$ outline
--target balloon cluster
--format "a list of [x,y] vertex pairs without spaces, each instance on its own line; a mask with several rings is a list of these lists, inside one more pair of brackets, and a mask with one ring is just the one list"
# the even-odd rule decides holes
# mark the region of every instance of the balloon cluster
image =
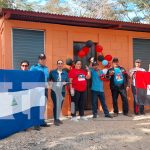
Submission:
[[104,56],[102,52],[103,51],[103,47],[100,45],[96,45],[96,52],[100,53],[99,54],[98,58],[98,62],[99,60],[105,68],[109,68],[110,66],[110,61],[112,60],[112,56],[109,54],[108,54]]
[[85,45],[86,46],[82,47],[79,45],[75,45],[74,48],[75,53],[77,53],[78,57],[82,58],[86,56],[89,52],[89,47],[90,49],[93,45],[94,44],[93,41],[89,40],[85,43]]
[[[89,52],[90,48],[94,45],[94,42],[92,40],[88,40],[85,44],[84,48],[83,46],[82,48],[80,44],[78,44],[74,45],[74,51],[75,55],[76,55],[81,58],[85,57]],[[110,68],[110,61],[112,60],[112,56],[109,54],[108,54],[104,56],[103,53],[103,47],[101,45],[97,44],[95,47],[96,52],[99,54],[97,60],[101,62],[105,69],[106,68]],[[66,64],[70,66],[72,66],[73,62],[73,60],[69,58],[66,60]]]

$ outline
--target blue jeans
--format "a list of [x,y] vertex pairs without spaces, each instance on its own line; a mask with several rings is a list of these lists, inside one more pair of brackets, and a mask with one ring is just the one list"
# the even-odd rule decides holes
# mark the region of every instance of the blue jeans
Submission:
[[98,97],[100,101],[104,112],[105,116],[109,115],[109,112],[107,106],[105,102],[105,99],[104,92],[93,91],[92,89],[92,107],[93,115],[97,115],[97,111],[98,105],[97,107],[98,101]]

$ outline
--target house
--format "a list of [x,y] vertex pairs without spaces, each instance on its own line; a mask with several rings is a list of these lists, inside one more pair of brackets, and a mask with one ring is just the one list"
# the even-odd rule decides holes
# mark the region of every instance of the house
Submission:
[[[19,69],[19,65],[20,61],[26,59],[30,61],[30,64],[34,64],[37,63],[37,56],[42,52],[46,53],[47,59],[47,65],[50,69],[54,69],[56,66],[56,60],[61,59],[66,60],[66,58],[76,58],[75,53],[73,48],[75,44],[84,45],[87,40],[92,40],[95,44],[99,44],[104,47],[103,54],[110,54],[114,57],[118,57],[121,65],[125,67],[127,71],[133,67],[133,63],[135,59],[139,58],[143,60],[143,67],[147,70],[150,63],[150,24],[143,24],[139,23],[127,22],[108,20],[79,17],[61,15],[19,10],[11,9],[2,9],[0,13],[0,68],[7,69]],[[109,88],[108,82],[105,82],[105,88],[106,100],[108,107],[111,112],[112,109],[112,103],[111,94]],[[67,115],[70,114],[70,101],[69,94],[67,94],[63,107],[63,114]],[[88,86],[86,109],[90,109],[91,107],[90,91]],[[47,105],[48,117],[52,114],[52,102],[49,100]],[[128,97],[129,99],[130,109],[134,108],[133,107],[133,100],[132,95],[130,90]],[[90,52],[88,56],[96,56],[94,48],[91,48]],[[119,107],[121,111],[121,101],[119,101]],[[84,63],[86,63],[87,59],[84,59]],[[149,109],[150,107],[146,107]]]

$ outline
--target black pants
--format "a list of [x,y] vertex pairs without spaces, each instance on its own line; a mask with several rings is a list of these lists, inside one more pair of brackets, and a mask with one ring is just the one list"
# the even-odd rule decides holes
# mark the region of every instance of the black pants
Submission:
[[[51,96],[53,103],[53,112],[54,120],[58,120],[60,115],[60,112],[62,108],[63,102],[63,100],[61,101],[58,99],[57,98],[56,94],[52,89],[51,91]],[[63,91],[62,94],[63,98],[65,97],[65,93]]]
[[45,88],[45,96],[47,99],[48,101],[48,90],[49,89]]
[[132,88],[132,92],[134,100],[134,113],[136,114],[140,113],[143,114],[144,112],[144,105],[140,105],[139,106],[138,101],[136,97],[136,87],[132,85],[131,88]]
[[80,92],[75,90],[75,94],[72,98],[71,96],[71,102],[72,100],[71,105],[71,113],[72,117],[75,117],[76,115],[77,107],[79,111],[79,116],[84,116],[84,110],[85,104],[86,92]]
[[126,89],[122,88],[124,89],[122,89],[118,87],[115,88],[111,90],[113,102],[114,113],[118,113],[119,112],[118,109],[118,101],[117,103],[118,99],[119,93],[120,95],[122,100],[123,114],[127,114],[128,112],[128,102]]

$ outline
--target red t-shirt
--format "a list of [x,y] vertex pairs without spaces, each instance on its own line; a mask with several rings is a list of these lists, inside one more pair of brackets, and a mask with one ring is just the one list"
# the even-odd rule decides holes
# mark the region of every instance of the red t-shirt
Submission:
[[81,69],[77,69],[73,68],[74,69],[70,70],[68,77],[73,79],[72,82],[72,86],[75,90],[83,92],[84,91],[86,91],[87,85],[86,78],[87,72]]

